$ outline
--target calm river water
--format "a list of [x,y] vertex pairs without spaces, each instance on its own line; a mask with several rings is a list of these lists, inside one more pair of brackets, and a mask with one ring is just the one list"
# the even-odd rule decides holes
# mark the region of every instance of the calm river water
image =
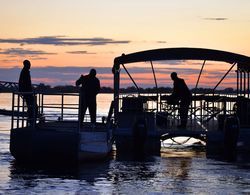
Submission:
[[[192,150],[187,148],[181,150],[164,148],[160,156],[148,156],[142,159],[135,159],[128,156],[119,157],[114,150],[107,160],[101,162],[80,164],[78,167],[49,168],[27,167],[22,167],[16,164],[9,151],[10,117],[0,116],[0,194],[250,194],[250,165],[249,161],[239,161],[231,163],[206,158],[205,152]],[[113,95],[107,94],[100,94],[98,98],[98,111],[103,114],[107,112]],[[11,105],[11,94],[0,94],[0,108],[10,109]]]

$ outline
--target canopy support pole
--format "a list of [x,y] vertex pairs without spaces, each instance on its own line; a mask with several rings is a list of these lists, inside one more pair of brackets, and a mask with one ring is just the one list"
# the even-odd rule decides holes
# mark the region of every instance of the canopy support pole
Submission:
[[198,77],[195,88],[195,96],[196,94],[197,89],[200,79],[201,75],[203,71],[204,66],[206,62],[206,61],[205,59],[203,63]]
[[139,94],[139,88],[134,80],[124,65],[123,63],[122,65],[123,67],[126,72],[132,81],[136,88],[138,92],[138,96]]
[[155,86],[156,86],[157,100],[157,112],[158,110],[158,101],[159,95],[158,90],[158,86],[156,77],[155,72],[152,61],[150,61],[151,66],[154,78]]
[[214,88],[213,91],[213,95],[216,89],[224,79],[229,73],[236,64],[237,63],[233,63],[233,64],[223,77],[221,79]]

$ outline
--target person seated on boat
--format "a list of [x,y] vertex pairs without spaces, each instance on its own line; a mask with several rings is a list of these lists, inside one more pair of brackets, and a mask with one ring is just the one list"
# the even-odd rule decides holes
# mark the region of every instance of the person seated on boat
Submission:
[[176,72],[172,72],[171,74],[171,78],[173,81],[173,91],[170,97],[171,100],[175,100],[175,102],[178,102],[180,106],[179,111],[181,122],[181,124],[177,127],[180,128],[186,128],[187,123],[188,111],[189,106],[191,102],[192,95],[184,80],[178,77]]
[[36,117],[38,110],[35,97],[32,93],[33,92],[31,80],[30,71],[31,64],[29,60],[24,60],[23,63],[23,68],[21,71],[19,79],[19,92],[23,92],[22,96],[24,100],[26,103],[27,107],[28,121],[28,125],[32,125]]
[[98,78],[96,76],[96,71],[95,69],[91,69],[88,75],[81,75],[79,79],[76,82],[76,86],[80,86],[81,84],[80,99],[80,125],[82,128],[85,113],[88,107],[92,125],[94,128],[96,121],[96,97],[100,90],[100,82]]

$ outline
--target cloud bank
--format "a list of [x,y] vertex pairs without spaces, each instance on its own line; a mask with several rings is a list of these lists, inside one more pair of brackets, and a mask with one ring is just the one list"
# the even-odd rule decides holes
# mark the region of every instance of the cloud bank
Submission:
[[79,55],[84,54],[97,54],[93,52],[83,51],[69,51],[65,53],[72,54],[81,54]]
[[0,43],[8,43],[24,45],[25,44],[36,45],[34,44],[46,45],[65,46],[84,45],[92,45],[94,46],[99,45],[118,44],[127,44],[131,42],[132,41],[126,40],[115,40],[108,38],[97,37],[91,38],[71,38],[64,36],[39,36],[41,37],[30,38],[16,39],[12,38],[6,39],[0,39]]
[[12,55],[14,56],[18,55],[19,56],[34,55],[54,55],[58,53],[53,53],[47,52],[40,50],[25,49],[21,48],[10,48],[8,49],[0,50],[0,54],[8,55]]
[[210,17],[206,18],[202,18],[205,20],[210,20],[221,21],[228,20],[228,18],[222,17]]

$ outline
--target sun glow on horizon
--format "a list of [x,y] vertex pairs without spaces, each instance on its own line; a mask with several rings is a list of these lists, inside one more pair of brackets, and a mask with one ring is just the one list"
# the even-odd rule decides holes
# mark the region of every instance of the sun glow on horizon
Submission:
[[[25,58],[32,62],[33,82],[43,82],[53,85],[63,82],[64,84],[71,83],[75,79],[68,76],[62,79],[60,75],[66,67],[72,68],[77,67],[86,69],[91,68],[102,69],[103,67],[112,68],[114,58],[123,53],[127,54],[152,49],[178,47],[191,47],[217,49],[250,56],[250,11],[250,1],[241,0],[237,1],[231,0],[212,1],[207,2],[194,0],[180,1],[160,0],[156,3],[149,0],[128,1],[120,1],[108,0],[104,2],[95,0],[75,0],[73,3],[65,0],[60,0],[51,1],[47,0],[34,2],[30,0],[22,1],[16,0],[12,1],[5,1],[0,8],[0,21],[2,25],[0,39],[0,65],[2,70],[6,69],[5,75],[1,76],[0,80],[18,77],[17,70],[11,72],[14,67],[22,68],[22,62]],[[195,85],[196,80],[194,76],[198,74],[202,61],[188,66],[184,63],[175,67],[191,86]],[[161,69],[162,63],[155,63],[156,72],[163,85],[172,85],[168,80],[168,75],[173,66],[169,65],[168,70]],[[221,75],[217,73],[214,77],[204,73],[200,84],[209,86],[211,82],[216,83]],[[149,85],[153,81],[146,69],[137,73],[138,79],[143,78],[144,85]],[[107,71],[99,75],[105,85],[112,85],[112,73]],[[46,74],[47,67],[61,68],[57,75]],[[211,67],[207,66],[207,71],[214,71],[221,72],[221,66]],[[45,68],[42,74],[40,67]],[[37,74],[38,68],[42,75]],[[11,77],[12,73],[16,77]]]

